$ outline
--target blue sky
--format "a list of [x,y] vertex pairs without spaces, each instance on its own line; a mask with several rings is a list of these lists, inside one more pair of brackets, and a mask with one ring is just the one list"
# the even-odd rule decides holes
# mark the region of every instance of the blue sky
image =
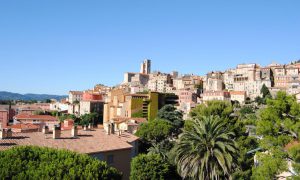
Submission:
[[95,83],[103,83],[109,85],[113,85],[122,81],[124,71],[139,71],[139,64],[145,57],[153,60],[153,69],[167,72],[177,70],[183,73],[193,73],[202,75],[211,70],[222,70],[235,66],[240,63],[256,62],[265,65],[275,61],[281,63],[286,63],[300,58],[300,0],[226,0],[214,0],[210,1],[192,0],[87,0],[1,0],[0,5],[0,69],[1,75],[0,90],[24,93],[37,93],[66,94],[68,90],[91,88]]

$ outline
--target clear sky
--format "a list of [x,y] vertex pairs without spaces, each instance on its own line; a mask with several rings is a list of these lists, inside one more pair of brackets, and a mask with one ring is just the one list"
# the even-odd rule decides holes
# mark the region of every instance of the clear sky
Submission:
[[139,64],[145,58],[152,59],[153,69],[167,72],[177,70],[182,73],[192,73],[202,75],[211,70],[222,70],[233,67],[240,63],[254,62],[265,65],[275,61],[281,63],[286,63],[300,58],[300,0],[212,0],[208,1],[196,0],[0,0],[0,71],[1,75],[0,90],[22,93],[38,93],[65,94],[70,90],[82,90],[93,87],[95,83],[103,83],[109,85],[113,85],[122,81],[124,71],[139,71]]

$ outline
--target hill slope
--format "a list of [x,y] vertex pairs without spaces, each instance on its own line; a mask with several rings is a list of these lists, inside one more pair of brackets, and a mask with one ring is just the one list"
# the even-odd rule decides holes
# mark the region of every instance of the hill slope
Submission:
[[8,92],[4,91],[0,91],[0,100],[33,100],[42,101],[48,99],[53,99],[60,100],[67,97],[67,96],[54,95],[44,94],[23,94]]

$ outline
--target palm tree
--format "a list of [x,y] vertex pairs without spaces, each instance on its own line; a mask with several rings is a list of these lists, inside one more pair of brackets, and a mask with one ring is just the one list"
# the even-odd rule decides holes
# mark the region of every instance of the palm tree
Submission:
[[176,161],[179,174],[181,175],[183,179],[199,179],[203,180],[224,179],[229,179],[232,171],[235,165],[237,158],[237,147],[233,139],[234,137],[234,133],[229,131],[227,127],[220,118],[216,116],[210,116],[208,117],[204,117],[200,119],[194,119],[191,124],[192,128],[188,131],[184,131],[182,135],[180,136],[178,145],[176,149],[176,156],[175,161]]

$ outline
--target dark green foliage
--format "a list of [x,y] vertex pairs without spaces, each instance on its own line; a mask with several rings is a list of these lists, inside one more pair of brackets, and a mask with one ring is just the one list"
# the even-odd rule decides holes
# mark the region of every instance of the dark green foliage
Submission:
[[76,100],[74,102],[73,100],[73,105],[76,105],[80,103],[80,101]]
[[36,110],[38,111],[34,111],[33,114],[36,115],[45,115],[46,113],[45,112],[41,110]]
[[254,113],[254,108],[250,106],[245,106],[241,108],[240,111],[239,111],[242,116],[249,114]]
[[78,123],[83,126],[85,125],[88,125],[90,123],[95,124],[97,117],[98,119],[98,114],[96,113],[91,113],[89,114],[85,114],[80,117],[81,121]]
[[300,144],[299,144],[295,146],[294,146],[288,150],[289,157],[292,158],[293,162],[294,160],[293,167],[297,174],[298,172],[299,176],[298,178],[300,178]]
[[208,105],[202,104],[200,105],[195,108],[191,111],[190,116],[193,118],[200,118],[200,119],[204,116],[218,116],[222,118],[229,118],[230,116],[233,112],[233,108],[230,102],[222,101],[210,101],[206,104]]
[[261,142],[261,147],[268,149],[274,146],[278,146],[282,147],[289,142],[294,138],[298,139],[300,131],[300,104],[297,103],[295,97],[289,96],[284,92],[278,92],[278,93],[275,99],[267,99],[267,106],[260,114],[260,119],[257,124],[257,133],[260,135],[265,136]]
[[267,100],[268,99],[272,99],[272,96],[268,88],[267,88],[265,84],[264,84],[261,89],[261,91],[262,97],[258,96],[255,98],[255,102],[259,105],[264,104],[266,104]]
[[238,154],[239,154],[238,159],[238,166],[239,166],[238,170],[233,173],[232,175],[233,179],[248,180],[250,180],[250,178],[252,174],[252,167],[254,163],[254,153],[250,154],[246,154],[250,151],[258,148],[259,146],[256,138],[252,137],[242,136],[241,137],[237,139],[237,145],[239,149]]
[[267,152],[256,153],[259,164],[259,166],[254,168],[253,169],[253,173],[251,179],[257,180],[266,179],[277,179],[276,176],[282,172],[287,171],[287,163],[286,161],[287,155],[284,151],[276,149],[271,149]]
[[162,159],[160,155],[156,154],[152,154],[144,155],[146,154],[141,154],[133,159],[131,163],[131,172],[130,179],[133,180],[162,180],[167,179],[168,175],[170,174],[169,171],[169,165]]
[[265,84],[264,83],[261,89],[261,93],[263,96],[263,98],[270,97],[271,97],[271,94],[269,90]]
[[158,119],[156,119],[147,123],[142,124],[136,133],[137,136],[141,138],[141,140],[147,143],[158,143],[170,137],[172,132],[172,128],[173,128],[171,123],[167,121]]
[[137,112],[132,114],[132,117],[135,118],[144,118],[143,110],[141,110]]
[[164,160],[168,161],[168,158],[169,152],[174,146],[174,142],[169,141],[169,140],[166,139],[158,143],[152,143],[150,148],[148,150],[148,154],[159,154],[163,159]]
[[[201,119],[204,117],[212,116],[216,116],[220,117],[225,124],[227,124],[228,128],[233,131],[238,137],[243,132],[244,132],[243,126],[242,126],[240,121],[238,121],[238,116],[235,114],[234,109],[231,103],[226,101],[219,101],[215,100],[217,101],[210,101],[206,104],[202,104],[198,106],[191,111],[190,116],[194,119]],[[185,129],[187,132],[190,127],[191,122],[187,121],[185,123]]]
[[255,99],[255,101],[258,105],[265,104],[266,104],[266,100],[263,98],[259,96],[258,95]]
[[108,180],[115,179],[121,179],[121,174],[114,168],[108,167],[106,163],[95,159],[87,155],[79,154],[64,150],[57,150],[48,148],[32,147],[26,146],[28,147],[16,147],[9,150],[4,151],[0,152],[0,177],[3,179],[104,179]]
[[181,128],[183,128],[184,123],[183,119],[183,115],[182,112],[178,111],[173,105],[166,105],[161,109],[160,109],[157,115],[157,118],[160,119],[169,121],[173,126],[173,130],[172,131],[173,135],[177,136],[181,132]]
[[60,114],[60,112],[56,111],[51,111],[50,114],[52,116],[59,116]]
[[233,138],[235,137],[234,133],[227,129],[227,124],[221,119],[217,116],[210,116],[206,117],[202,117],[201,119],[194,119],[191,124],[192,128],[188,131],[184,131],[179,140],[176,150],[176,159],[178,171],[184,179],[188,178],[195,179],[225,179],[229,178],[236,164],[237,148]]

